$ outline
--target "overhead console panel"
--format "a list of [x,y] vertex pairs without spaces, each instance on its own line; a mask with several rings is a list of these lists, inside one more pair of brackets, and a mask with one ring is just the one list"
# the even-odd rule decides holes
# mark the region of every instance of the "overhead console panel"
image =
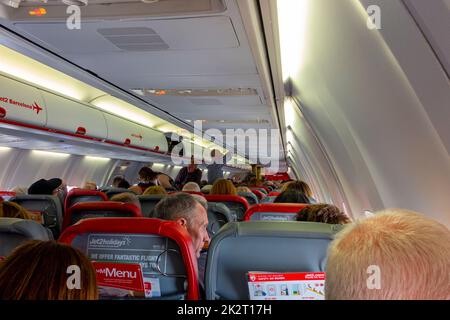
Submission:
[[[175,17],[199,14],[215,14],[225,11],[226,7],[223,0],[121,0],[49,0],[45,3],[44,1],[28,0],[2,0],[0,3],[8,3],[3,5],[14,8],[14,10],[8,10],[7,20],[24,21],[35,21],[43,18],[56,20],[67,19],[68,15],[67,12],[68,4],[76,4],[80,9],[83,20],[88,19],[115,19],[119,18],[123,19],[145,17]],[[45,9],[45,11],[39,11],[40,8]]]

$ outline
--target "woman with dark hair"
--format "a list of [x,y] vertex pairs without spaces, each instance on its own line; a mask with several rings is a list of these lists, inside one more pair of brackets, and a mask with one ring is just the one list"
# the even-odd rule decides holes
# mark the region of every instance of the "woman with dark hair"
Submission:
[[331,224],[344,224],[351,223],[351,219],[337,207],[333,205],[329,204],[314,204],[306,207],[299,212],[297,216],[297,221],[321,222]]
[[140,182],[137,186],[140,186],[143,193],[148,187],[158,185],[162,186],[165,190],[175,190],[174,186],[174,182],[172,178],[166,174],[159,172],[154,172],[151,168],[147,167],[143,167],[138,171]]
[[308,197],[304,194],[303,193],[296,190],[286,190],[279,195],[275,198],[274,203],[304,203],[309,204],[310,202]]
[[[34,240],[25,243],[16,249],[0,263],[0,300],[97,300],[98,296],[95,270],[88,258],[78,250],[68,245],[55,242],[56,241],[42,241]],[[80,288],[70,288],[68,285],[71,275],[67,268],[72,266],[77,266],[79,269]]]

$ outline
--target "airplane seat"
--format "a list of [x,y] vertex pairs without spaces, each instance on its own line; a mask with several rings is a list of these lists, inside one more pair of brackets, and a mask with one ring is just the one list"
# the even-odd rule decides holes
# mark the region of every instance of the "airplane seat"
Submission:
[[296,221],[297,213],[309,204],[297,203],[263,203],[261,204],[255,205],[249,208],[246,213],[244,217],[243,221]]
[[106,194],[100,191],[92,190],[87,190],[81,189],[75,188],[77,189],[72,189],[67,195],[65,201],[65,212],[73,205],[76,203],[83,202],[107,201],[108,201],[108,198]]
[[264,193],[257,189],[251,189],[252,193],[254,193],[258,198],[260,202],[267,196]]
[[137,195],[136,193],[131,190],[124,188],[105,188],[100,190],[101,191],[105,193],[107,195],[108,199],[112,199],[110,198],[114,196],[114,195],[127,192],[133,194],[133,195]]
[[274,202],[277,197],[278,196],[267,196],[260,201],[261,205],[263,203],[274,203]]
[[[130,264],[141,265],[145,285],[150,284],[152,290],[150,299],[180,300],[184,299],[199,300],[198,271],[196,255],[192,247],[191,239],[185,228],[179,226],[176,222],[150,218],[95,218],[82,220],[66,229],[59,240],[81,250],[93,261],[100,263]],[[121,295],[123,300],[132,298]],[[109,299],[113,298],[104,296],[100,298]],[[145,299],[141,296],[137,299]],[[112,265],[119,268],[120,266]]]
[[130,203],[126,203],[111,201],[101,201],[99,202],[93,202],[77,203],[70,207],[64,216],[63,225],[63,230],[72,225],[83,219],[91,218],[108,217],[142,217],[141,212],[138,207]]
[[34,220],[38,221],[45,227],[49,229],[52,233],[54,239],[57,239],[61,233],[63,220],[63,209],[62,204],[60,200],[57,196],[47,195],[17,195],[9,200],[12,202],[14,202],[20,205],[26,209],[34,216]]
[[40,224],[32,220],[28,220],[13,218],[0,218],[0,257],[6,257],[17,247],[23,243],[30,240],[44,240],[42,241],[54,240],[50,231]]
[[222,203],[228,207],[234,216],[236,221],[241,221],[249,207],[249,203],[244,197],[233,195],[205,195],[205,197],[208,202],[208,204],[214,202],[218,202]]
[[326,267],[327,249],[336,234],[344,226],[310,222],[300,222],[292,223],[265,221],[253,221],[249,222],[233,222],[228,224],[218,232],[212,240],[209,247],[205,278],[206,292],[206,300],[249,300],[249,291],[247,279],[247,273],[252,271],[280,273],[285,272],[324,272]]
[[250,206],[259,203],[259,200],[257,196],[252,192],[238,192],[238,195],[244,197],[248,202]]
[[267,195],[270,197],[275,196],[275,197],[279,195],[280,195],[281,192],[277,191],[272,191]]
[[146,217],[154,217],[154,209],[158,202],[165,197],[167,196],[165,195],[141,195],[137,197],[141,205],[141,211],[143,216]]
[[236,221],[230,210],[227,206],[222,203],[216,203],[212,202],[208,204],[208,232],[211,239],[223,226],[229,222]]

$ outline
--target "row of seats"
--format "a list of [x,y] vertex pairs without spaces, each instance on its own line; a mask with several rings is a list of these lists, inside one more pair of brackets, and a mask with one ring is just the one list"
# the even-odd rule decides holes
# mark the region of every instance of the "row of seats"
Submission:
[[[216,234],[209,246],[205,279],[206,298],[211,300],[220,299],[241,300],[248,299],[248,289],[246,275],[250,271],[273,272],[325,272],[327,248],[334,236],[343,226],[311,222],[283,223],[268,221],[230,222]],[[174,222],[150,218],[95,218],[80,221],[76,224],[67,228],[58,241],[74,246],[86,254],[92,261],[126,263],[126,256],[130,254],[141,257],[146,261],[153,261],[153,264],[144,264],[143,271],[145,277],[158,278],[161,290],[161,299],[199,299],[197,260],[191,244],[191,240],[185,229]],[[9,218],[0,218],[1,257],[7,255],[11,249],[27,239],[48,240],[48,235],[42,226],[32,221]],[[118,254],[111,255],[111,248],[110,244],[115,241],[120,244],[120,252],[116,246],[113,252]]]
[[[67,195],[65,205],[66,209],[64,215],[58,197],[46,195],[20,195],[11,199],[39,217],[41,223],[52,231],[54,238],[58,238],[61,231],[83,218],[90,217],[137,217],[141,216],[148,217],[153,217],[153,210],[156,205],[164,196],[160,195],[137,196],[141,205],[141,212],[130,205],[116,205],[107,201],[108,199],[104,193],[97,191],[74,189]],[[250,206],[244,197],[227,195],[204,195],[210,205],[209,216],[211,222],[210,227],[211,234],[215,233],[218,228],[231,221],[264,220],[295,220],[295,213],[302,209],[304,205],[260,204]],[[85,204],[88,202],[96,202],[91,205]]]

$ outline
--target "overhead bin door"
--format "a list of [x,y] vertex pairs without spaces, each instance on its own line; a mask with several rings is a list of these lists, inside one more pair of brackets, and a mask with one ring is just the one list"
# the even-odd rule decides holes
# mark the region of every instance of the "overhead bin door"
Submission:
[[23,83],[0,75],[0,120],[4,120],[39,126],[43,127],[46,123],[46,107],[38,89],[29,85]]
[[137,124],[116,116],[104,113],[108,128],[108,140],[123,144],[147,149],[162,152],[164,153],[168,151],[167,141],[163,133]]
[[103,112],[87,105],[70,100],[60,96],[49,93],[45,91],[41,91],[47,106],[47,128],[64,131],[69,133],[74,134],[101,139],[106,139],[107,135],[107,129],[105,120],[103,116]]

